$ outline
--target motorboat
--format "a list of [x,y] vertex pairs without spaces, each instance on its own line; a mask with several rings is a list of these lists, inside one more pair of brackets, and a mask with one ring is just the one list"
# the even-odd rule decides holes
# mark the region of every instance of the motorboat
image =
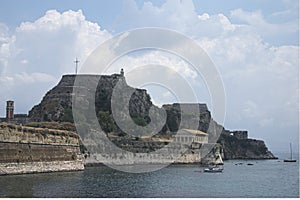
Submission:
[[218,166],[209,166],[209,167],[204,169],[204,172],[212,173],[216,173],[224,171],[223,170],[223,168]]

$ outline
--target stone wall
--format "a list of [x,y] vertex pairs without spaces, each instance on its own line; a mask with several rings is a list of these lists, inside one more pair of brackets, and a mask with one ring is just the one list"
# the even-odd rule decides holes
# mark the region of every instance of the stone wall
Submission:
[[79,147],[77,134],[75,132],[58,130],[28,127],[2,123],[0,126],[0,175],[25,173],[44,172],[59,171],[82,170],[84,169],[82,158]]
[[[82,141],[85,145],[87,154],[85,155],[87,164],[94,163],[112,163],[116,165],[146,164],[158,164],[181,163],[200,163],[203,158],[218,144],[215,143],[201,143],[191,142],[193,143],[185,142],[172,142],[172,139],[169,139],[153,141],[133,140],[129,138],[120,137],[108,138],[106,134],[102,131],[94,130],[93,129],[85,135],[81,136]],[[210,162],[214,162],[213,158]]]
[[0,163],[5,163],[14,162],[18,163],[23,162],[36,162],[59,161],[71,161],[78,160],[80,152],[78,146],[68,145],[50,145],[40,144],[20,143],[0,142]]
[[51,172],[66,171],[83,170],[84,168],[82,161],[78,160],[74,160],[76,161],[62,161],[42,162],[31,162],[11,163],[0,163],[0,175],[19,174],[32,173]]
[[[143,164],[191,164],[200,163],[206,165],[210,163],[214,163],[215,159],[214,159],[218,154],[222,154],[219,152],[220,148],[216,149],[214,147],[218,144],[202,144],[196,143],[199,144],[195,146],[193,145],[189,146],[187,150],[178,154],[175,150],[171,148],[165,147],[164,150],[160,149],[161,150],[145,153],[134,153],[130,152],[124,153],[98,153],[92,154],[85,160],[85,164],[90,165],[103,163],[104,164],[124,165]],[[207,158],[206,157],[207,155],[211,155]]]
[[75,132],[62,130],[58,130],[43,128],[35,128],[31,127],[14,125],[10,124],[9,124],[4,123],[0,124],[0,142],[24,143],[43,144],[66,145],[78,145],[78,136]]

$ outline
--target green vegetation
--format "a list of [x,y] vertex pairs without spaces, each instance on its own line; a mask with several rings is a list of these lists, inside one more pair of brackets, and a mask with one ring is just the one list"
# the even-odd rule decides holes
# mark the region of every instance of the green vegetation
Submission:
[[99,111],[98,114],[98,120],[100,124],[101,128],[104,132],[108,133],[112,132],[116,130],[116,126],[115,124],[112,116],[109,112],[105,111]]
[[63,122],[67,122],[74,123],[73,115],[72,110],[73,109],[66,108],[64,111],[64,116],[63,114],[62,120]]
[[135,122],[134,123],[140,126],[144,126],[143,127],[147,125],[147,123],[144,118],[140,117],[135,117],[131,119]]
[[49,116],[48,118],[48,114],[45,113],[43,116],[43,121],[47,121],[46,122],[50,121]]

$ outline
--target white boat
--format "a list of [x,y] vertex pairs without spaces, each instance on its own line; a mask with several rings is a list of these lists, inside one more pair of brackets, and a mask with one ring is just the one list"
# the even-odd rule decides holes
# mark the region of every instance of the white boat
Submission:
[[224,164],[222,158],[222,157],[219,153],[215,161],[216,166],[217,165],[223,165]]
[[209,167],[204,169],[204,172],[215,173],[222,172],[223,170],[223,168],[221,167],[215,166],[211,166]]

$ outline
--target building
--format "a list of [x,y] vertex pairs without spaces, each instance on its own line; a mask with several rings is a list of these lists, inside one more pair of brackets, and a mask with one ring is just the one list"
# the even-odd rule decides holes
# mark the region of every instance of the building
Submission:
[[6,113],[6,119],[13,119],[14,117],[14,101],[9,100],[8,102],[7,100]]
[[181,129],[174,139],[174,143],[175,142],[186,144],[199,143],[203,144],[204,143],[208,143],[208,134],[203,132],[199,130],[185,129]]
[[3,122],[16,124],[21,125],[19,124],[23,125],[27,124],[29,122],[29,118],[27,114],[14,114],[14,101],[8,100],[6,103],[6,117],[4,118],[0,118],[0,123]]

